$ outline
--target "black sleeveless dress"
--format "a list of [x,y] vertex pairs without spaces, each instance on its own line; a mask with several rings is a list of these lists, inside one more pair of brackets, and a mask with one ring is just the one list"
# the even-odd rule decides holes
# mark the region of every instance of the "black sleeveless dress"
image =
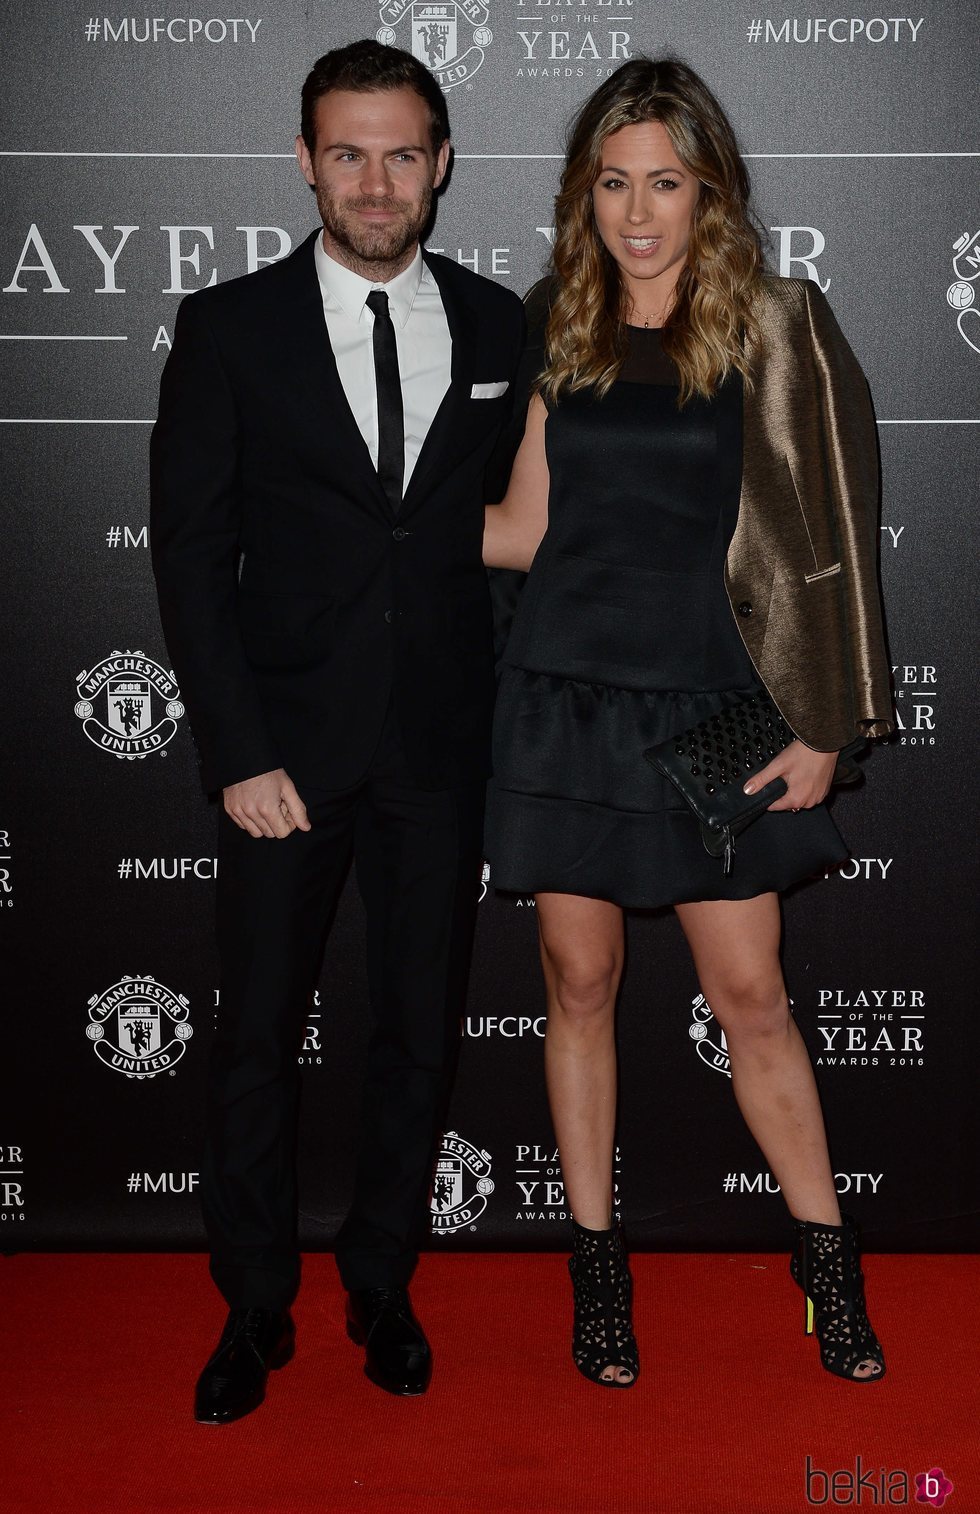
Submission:
[[601,400],[588,391],[564,396],[548,413],[545,444],[550,473],[549,524],[521,595],[504,658],[494,725],[494,774],[489,797],[487,852],[494,886],[519,893],[558,892],[605,899],[626,907],[655,907],[687,901],[746,898],[790,885],[845,860],[848,853],[825,807],[764,815],[738,838],[732,874],[704,850],[697,822],[673,787],[647,764],[642,752],[761,686],[737,629],[723,581],[725,556],[736,524],[741,479],[742,391],[740,375],[730,376],[710,401],[697,396],[678,410],[676,372],[663,352],[659,331],[631,327],[629,351],[619,379]]

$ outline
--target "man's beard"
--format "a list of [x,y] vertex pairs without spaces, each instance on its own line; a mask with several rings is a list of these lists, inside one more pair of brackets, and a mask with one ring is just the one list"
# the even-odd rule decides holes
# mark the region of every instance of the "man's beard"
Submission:
[[[336,198],[324,187],[316,185],[316,199],[324,226],[330,238],[347,253],[352,265],[369,277],[375,277],[386,268],[398,264],[417,241],[429,218],[433,196],[431,188],[426,188],[418,200],[411,203],[383,197]],[[356,210],[395,211],[399,219],[383,224],[364,223],[356,217]]]

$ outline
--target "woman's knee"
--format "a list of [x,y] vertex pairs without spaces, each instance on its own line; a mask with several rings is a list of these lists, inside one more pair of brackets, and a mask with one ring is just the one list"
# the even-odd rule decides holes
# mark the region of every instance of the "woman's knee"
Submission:
[[764,1039],[786,1035],[791,1021],[789,1003],[781,975],[766,979],[732,978],[724,983],[714,986],[713,991],[705,996],[711,1007],[714,1017],[724,1031],[728,1041],[734,1037]]
[[568,1022],[580,1025],[597,1023],[612,1015],[621,973],[621,960],[614,951],[585,956],[551,952],[545,944],[542,949],[552,1008],[558,1010]]

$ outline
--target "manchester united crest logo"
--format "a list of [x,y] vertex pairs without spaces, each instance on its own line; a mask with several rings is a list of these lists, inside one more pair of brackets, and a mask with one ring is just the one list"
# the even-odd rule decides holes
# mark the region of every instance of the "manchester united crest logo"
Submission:
[[[381,26],[377,33],[377,40],[389,46],[407,43],[414,56],[428,67],[444,90],[469,81],[480,67],[493,37],[492,32],[486,24],[489,16],[488,6],[480,0],[443,0],[439,3],[431,3],[427,0],[387,0],[380,8]],[[397,30],[407,16],[409,20],[407,40]]]
[[120,759],[137,760],[162,750],[176,732],[177,722],[185,712],[174,676],[141,651],[123,653],[117,650],[89,670],[83,670],[76,679],[77,700],[74,710],[86,735],[96,746]]
[[478,1149],[453,1130],[445,1134],[437,1162],[430,1205],[432,1233],[437,1234],[452,1234],[465,1226],[472,1227],[484,1211],[495,1186],[490,1174],[492,1158],[487,1151]]
[[147,1079],[174,1068],[183,1055],[193,1030],[188,1022],[189,1002],[183,995],[175,994],[151,977],[125,975],[102,994],[92,996],[88,1002],[89,1023],[85,1030],[100,1062],[130,1078]]
[[699,993],[692,1002],[693,1021],[689,1028],[689,1035],[695,1043],[698,1054],[707,1065],[731,1078],[730,1062],[725,1035],[715,1020],[710,1007],[703,995]]
[[961,234],[953,244],[952,266],[955,278],[947,289],[946,298],[949,305],[957,312],[957,326],[965,342],[976,352],[980,352],[980,309],[977,304],[977,281],[980,277],[980,231]]

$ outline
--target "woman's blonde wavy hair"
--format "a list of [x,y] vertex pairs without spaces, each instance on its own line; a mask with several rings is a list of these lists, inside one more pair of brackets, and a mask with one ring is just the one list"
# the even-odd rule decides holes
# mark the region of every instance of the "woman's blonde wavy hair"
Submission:
[[733,368],[751,382],[741,336],[755,334],[753,307],[763,268],[761,239],[749,209],[749,179],[732,129],[719,103],[694,71],[678,60],[636,58],[621,66],[581,107],[570,128],[564,172],[555,204],[555,234],[552,261],[556,282],[545,337],[546,366],[537,387],[550,402],[563,392],[592,387],[603,396],[616,379],[625,355],[629,298],[617,264],[598,234],[591,195],[600,173],[605,138],[626,126],[651,121],[662,122],[682,163],[702,184],[694,211],[688,253],[663,330],[663,348],[679,370],[681,406],[696,393],[709,397]]

